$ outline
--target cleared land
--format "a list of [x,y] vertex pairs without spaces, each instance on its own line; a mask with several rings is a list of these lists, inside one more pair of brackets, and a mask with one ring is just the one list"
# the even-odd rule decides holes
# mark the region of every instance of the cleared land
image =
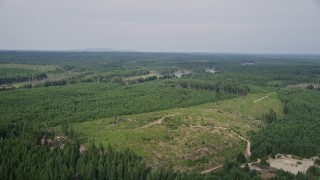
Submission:
[[268,98],[268,96],[265,96],[259,99],[254,101],[255,103],[260,101],[266,98]]
[[296,157],[294,157],[291,155],[286,155],[278,154],[275,159],[271,158],[268,159],[269,164],[270,162],[270,167],[273,167],[277,169],[282,169],[286,171],[288,171],[294,174],[298,174],[298,172],[306,173],[307,169],[314,165],[316,157],[314,158],[308,159]]
[[130,148],[138,154],[148,159],[149,165],[172,165],[175,170],[196,170],[200,172],[214,168],[224,163],[225,159],[230,159],[235,157],[239,152],[248,153],[247,142],[248,136],[248,132],[252,130],[258,130],[258,126],[263,122],[259,120],[270,107],[280,113],[282,109],[282,105],[275,92],[266,94],[270,97],[256,104],[253,101],[263,96],[260,94],[254,94],[223,101],[196,106],[188,108],[181,108],[155,112],[118,117],[102,119],[81,123],[74,124],[75,133],[79,133],[81,143],[86,143],[93,141],[98,144],[108,145],[112,145],[119,149]]
[[0,63],[0,79],[2,78],[19,77],[28,76],[32,76],[38,73],[45,73],[47,77],[48,78],[46,78],[42,80],[36,80],[36,79],[18,82],[9,83],[1,84],[0,82],[0,88],[7,89],[14,89],[23,87],[25,85],[30,84],[34,85],[46,82],[47,81],[56,81],[65,79],[72,76],[79,75],[79,73],[68,71],[64,71],[62,67],[57,65],[43,65],[21,64],[4,64]]

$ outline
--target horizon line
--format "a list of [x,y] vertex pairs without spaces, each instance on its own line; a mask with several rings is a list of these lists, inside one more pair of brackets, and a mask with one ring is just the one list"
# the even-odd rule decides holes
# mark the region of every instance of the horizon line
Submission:
[[4,51],[11,52],[73,52],[78,53],[76,52],[89,53],[109,53],[113,52],[122,53],[158,53],[187,54],[237,54],[242,55],[240,54],[255,55],[311,55],[320,56],[320,52],[316,53],[311,52],[236,52],[228,51],[224,52],[196,51],[147,51],[127,50],[118,50],[110,48],[84,48],[82,49],[69,49],[61,50],[63,49],[58,50],[58,49],[53,50],[47,49],[0,49],[0,52],[6,52]]

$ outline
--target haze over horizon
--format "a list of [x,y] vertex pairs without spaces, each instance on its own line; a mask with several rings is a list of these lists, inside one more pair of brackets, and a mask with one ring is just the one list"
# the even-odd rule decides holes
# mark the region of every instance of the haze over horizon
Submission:
[[126,49],[144,52],[188,52],[253,53],[283,53],[320,54],[320,4],[318,0],[266,0],[262,1],[248,0],[239,1],[235,0],[224,1],[220,0],[202,0],[201,2],[192,0],[165,0],[161,1],[149,0],[111,0],[107,1],[99,0],[86,1],[82,0],[53,1],[43,0],[30,0],[26,1],[16,0],[0,0],[0,49],[5,50],[65,50],[95,48],[110,48],[118,50]]

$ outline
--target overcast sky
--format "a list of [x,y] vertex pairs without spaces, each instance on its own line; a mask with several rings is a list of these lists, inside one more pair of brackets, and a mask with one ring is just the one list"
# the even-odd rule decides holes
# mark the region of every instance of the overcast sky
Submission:
[[49,50],[59,50],[89,48],[101,48],[128,49],[140,51],[219,52],[250,53],[320,53],[320,0],[0,0],[0,49]]

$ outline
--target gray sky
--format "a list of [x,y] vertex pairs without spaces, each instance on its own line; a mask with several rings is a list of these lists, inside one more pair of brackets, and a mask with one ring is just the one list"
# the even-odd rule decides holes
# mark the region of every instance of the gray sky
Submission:
[[215,52],[266,53],[320,53],[320,0],[0,0],[0,49],[19,49],[58,50],[88,48],[100,48],[129,49],[143,51]]

